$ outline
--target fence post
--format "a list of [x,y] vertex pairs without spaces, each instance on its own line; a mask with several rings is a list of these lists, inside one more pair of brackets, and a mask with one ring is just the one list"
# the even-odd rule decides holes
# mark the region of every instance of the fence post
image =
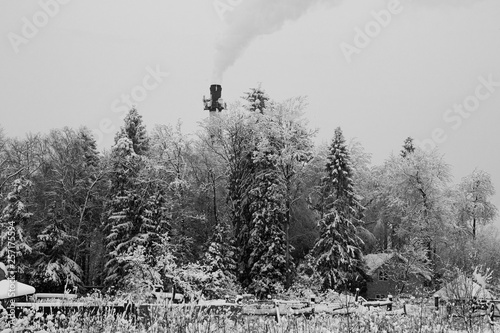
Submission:
[[387,306],[387,311],[392,311],[392,306],[393,296],[389,294],[388,297],[388,301],[390,302]]
[[439,311],[439,296],[435,295],[434,298],[434,304],[436,312]]
[[275,316],[276,322],[279,324],[281,324],[281,320],[280,316],[279,305],[277,301],[274,301],[276,315]]
[[494,318],[495,307],[496,307],[494,302],[490,302],[489,307],[488,305],[488,310],[489,320],[490,324],[493,324]]

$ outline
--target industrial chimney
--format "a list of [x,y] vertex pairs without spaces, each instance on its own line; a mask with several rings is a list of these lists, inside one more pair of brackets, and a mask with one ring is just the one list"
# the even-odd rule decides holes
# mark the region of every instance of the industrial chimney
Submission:
[[210,87],[210,91],[211,97],[207,99],[203,96],[204,108],[205,110],[209,110],[210,114],[214,112],[219,112],[226,108],[226,104],[221,97],[222,92],[222,88],[221,85],[217,84],[212,84]]

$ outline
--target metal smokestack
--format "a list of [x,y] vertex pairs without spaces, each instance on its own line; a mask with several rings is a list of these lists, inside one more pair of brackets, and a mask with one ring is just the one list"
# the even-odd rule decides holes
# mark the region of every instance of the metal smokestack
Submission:
[[212,84],[210,87],[210,89],[212,101],[218,101],[222,94],[222,89],[221,85],[216,84]]
[[204,109],[209,111],[211,115],[212,113],[213,112],[219,112],[226,108],[226,104],[221,97],[222,95],[222,89],[221,85],[217,84],[212,84],[210,87],[210,93],[211,97],[209,99],[203,98],[204,105],[205,105]]

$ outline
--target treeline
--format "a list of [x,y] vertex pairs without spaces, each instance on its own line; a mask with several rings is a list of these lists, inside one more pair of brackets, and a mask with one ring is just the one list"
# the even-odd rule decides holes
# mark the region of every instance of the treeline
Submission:
[[213,297],[245,290],[262,297],[291,290],[351,289],[362,286],[367,277],[363,254],[395,251],[402,260],[395,269],[403,285],[413,273],[431,276],[436,283],[448,272],[459,269],[467,272],[478,266],[499,272],[496,229],[486,226],[496,218],[497,210],[489,200],[495,192],[488,173],[476,169],[458,184],[452,184],[449,166],[437,151],[426,152],[414,147],[411,137],[405,140],[399,155],[390,155],[382,165],[372,166],[369,155],[355,139],[347,143],[340,127],[333,131],[331,144],[317,147],[313,144],[314,134],[303,115],[306,105],[304,98],[293,98],[283,102],[273,102],[259,87],[247,93],[242,104],[234,104],[229,110],[206,119],[196,134],[185,135],[179,126],[158,125],[148,132],[137,109],[130,110],[110,149],[99,153],[89,129],[58,129],[46,134],[29,134],[23,139],[7,138],[0,131],[0,186],[1,208],[0,261],[10,263],[14,261],[18,279],[34,285],[38,291],[58,292],[75,287],[85,290],[102,286],[108,291],[145,291],[160,286]]

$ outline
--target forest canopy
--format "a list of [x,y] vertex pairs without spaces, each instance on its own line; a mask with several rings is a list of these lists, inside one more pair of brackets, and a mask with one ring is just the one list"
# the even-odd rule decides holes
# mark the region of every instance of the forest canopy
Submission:
[[0,262],[8,262],[8,231],[15,230],[15,258],[17,279],[32,284],[40,292],[61,292],[77,286],[82,291],[97,287],[109,292],[174,287],[184,292],[214,297],[246,291],[261,297],[291,290],[350,290],[359,286],[367,277],[364,256],[374,253],[396,253],[406,265],[405,269],[430,276],[435,284],[455,269],[468,272],[479,266],[491,269],[496,280],[500,277],[498,233],[491,223],[497,218],[497,208],[489,201],[495,192],[489,175],[481,170],[474,170],[457,184],[451,182],[451,168],[438,151],[424,151],[414,146],[411,138],[401,138],[401,152],[388,156],[381,165],[372,165],[370,153],[340,128],[333,130],[328,145],[314,146],[315,131],[309,127],[304,115],[307,105],[305,97],[296,97],[280,102],[272,101],[260,87],[247,92],[243,103],[237,103],[203,121],[197,133],[184,134],[180,125],[160,125],[147,129],[138,110],[132,107],[115,137],[114,145],[102,152],[97,151],[95,139],[87,128],[63,128],[19,138],[8,138],[0,130]]

